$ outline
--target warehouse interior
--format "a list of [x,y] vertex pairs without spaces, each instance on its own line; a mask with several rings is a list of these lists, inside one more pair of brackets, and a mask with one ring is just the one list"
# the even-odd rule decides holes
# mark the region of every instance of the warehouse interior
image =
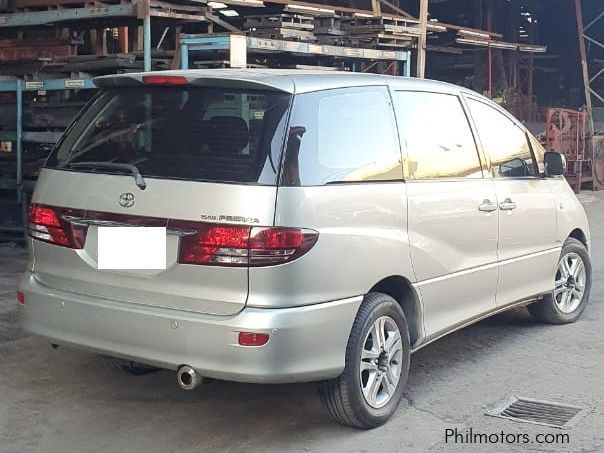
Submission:
[[569,0],[550,2],[535,0],[316,0],[312,1],[260,0],[98,0],[93,2],[74,0],[0,0],[0,198],[2,206],[1,235],[16,240],[23,234],[22,213],[44,159],[78,111],[95,92],[94,76],[148,70],[233,67],[308,68],[381,73],[435,79],[466,86],[495,100],[527,125],[549,150],[564,152],[568,160],[567,177],[576,190],[600,188],[604,175],[599,163],[604,152],[604,9],[599,0]]

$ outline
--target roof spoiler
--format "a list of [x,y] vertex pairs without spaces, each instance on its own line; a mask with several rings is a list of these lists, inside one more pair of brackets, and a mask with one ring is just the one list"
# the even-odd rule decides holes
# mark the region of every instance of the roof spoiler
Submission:
[[[177,71],[171,72],[158,71],[150,73],[135,73],[119,75],[112,75],[95,77],[93,81],[98,88],[106,88],[144,86],[144,77],[160,77],[186,79],[188,85],[196,87],[217,87],[237,89],[244,89],[267,90],[279,92],[290,93],[294,93],[294,86],[293,81],[281,77],[268,81],[264,78],[259,80],[252,77],[248,78],[242,77],[220,77],[204,75],[189,74]],[[165,86],[172,86],[176,84],[166,83]],[[154,83],[154,87],[160,84]],[[185,84],[177,84],[182,86]]]

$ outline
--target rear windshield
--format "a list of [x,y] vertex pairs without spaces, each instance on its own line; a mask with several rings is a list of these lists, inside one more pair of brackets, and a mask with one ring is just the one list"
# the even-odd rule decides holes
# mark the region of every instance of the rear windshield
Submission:
[[135,165],[144,176],[162,178],[271,185],[276,184],[281,149],[290,95],[267,91],[240,90],[219,88],[170,87],[134,88],[129,87],[104,90],[90,104],[66,133],[46,162],[47,168],[106,173],[120,173],[112,169],[87,167],[70,168],[71,164],[89,162],[103,162]]

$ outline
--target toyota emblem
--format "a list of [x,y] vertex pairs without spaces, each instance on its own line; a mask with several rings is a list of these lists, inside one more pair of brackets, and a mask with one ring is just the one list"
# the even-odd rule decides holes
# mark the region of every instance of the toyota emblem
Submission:
[[132,207],[135,203],[135,198],[134,194],[127,192],[129,193],[122,193],[119,197],[119,203],[122,207],[127,208]]

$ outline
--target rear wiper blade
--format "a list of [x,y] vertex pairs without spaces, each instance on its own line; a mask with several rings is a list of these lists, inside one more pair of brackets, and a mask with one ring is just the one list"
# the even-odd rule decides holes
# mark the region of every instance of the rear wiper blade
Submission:
[[87,162],[83,162],[71,163],[66,166],[69,168],[93,168],[124,171],[130,173],[134,177],[136,185],[142,190],[146,189],[146,184],[142,175],[139,170],[135,165],[121,163],[103,162],[99,162],[89,161]]

